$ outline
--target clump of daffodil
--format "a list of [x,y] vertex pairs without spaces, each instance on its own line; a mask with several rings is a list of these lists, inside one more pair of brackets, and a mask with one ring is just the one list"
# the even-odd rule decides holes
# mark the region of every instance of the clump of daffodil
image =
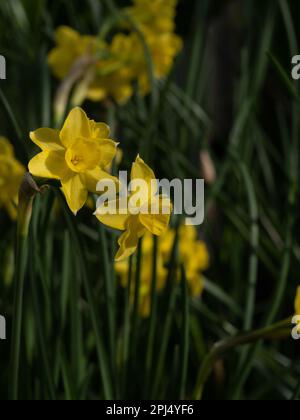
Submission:
[[[153,64],[154,75],[158,79],[162,79],[168,75],[172,67],[175,58],[182,48],[182,39],[174,33],[175,27],[175,21],[177,0],[154,0],[150,2],[147,0],[134,0],[134,5],[126,9],[127,14],[135,23],[143,35],[150,52]],[[135,32],[132,36],[136,38],[135,57],[136,62],[135,65],[137,69],[137,78],[141,94],[147,94],[150,89],[150,85],[148,67],[143,45],[138,38]]]
[[17,213],[18,193],[23,177],[25,173],[25,169],[21,163],[15,158],[13,148],[9,141],[5,137],[0,137],[0,206],[5,208],[12,219],[16,219]]
[[85,113],[81,108],[74,108],[68,116],[61,131],[49,128],[42,128],[30,133],[30,138],[42,151],[31,160],[29,164],[29,170],[32,175],[43,178],[59,180],[70,210],[75,214],[84,206],[88,198],[88,193],[97,193],[97,183],[103,179],[110,179],[114,182],[118,183],[116,179],[106,172],[105,168],[110,165],[116,154],[117,144],[113,140],[109,139],[110,131],[109,127],[103,123],[97,123],[89,119]]
[[[77,83],[72,100],[73,104],[81,104],[84,99],[89,99],[93,101],[102,101],[111,98],[120,104],[126,103],[133,94],[135,81],[139,86],[140,93],[144,95],[150,92],[149,69],[144,44],[132,25],[127,25],[128,34],[118,32],[109,43],[92,36],[83,36],[69,27],[63,26],[58,28],[55,36],[57,45],[50,53],[48,59],[49,64],[55,76],[64,81],[60,88],[58,98],[63,97],[60,102],[66,102],[65,96],[69,95],[73,86]],[[153,62],[154,76],[158,79],[162,79],[169,74],[175,58],[182,48],[182,41],[174,32],[177,0],[164,0],[144,1],[135,0],[133,6],[124,10],[138,28],[148,47]]]
[[296,296],[295,299],[295,314],[299,316],[300,316],[300,285],[297,290]]
[[[99,207],[95,213],[99,221],[110,227],[118,230],[125,231],[120,237],[118,242],[120,247],[115,259],[120,261],[129,257],[136,251],[139,240],[148,231],[157,236],[161,235],[167,230],[172,212],[172,205],[170,201],[167,197],[158,194],[158,186],[156,178],[151,168],[138,156],[132,166],[131,177],[131,182],[140,181],[145,182],[146,190],[142,190],[136,207],[131,204],[131,199],[135,193],[131,193],[124,204],[124,199],[119,199],[107,202],[104,208]],[[106,211],[114,208],[114,212]],[[155,209],[155,215],[152,209]]]

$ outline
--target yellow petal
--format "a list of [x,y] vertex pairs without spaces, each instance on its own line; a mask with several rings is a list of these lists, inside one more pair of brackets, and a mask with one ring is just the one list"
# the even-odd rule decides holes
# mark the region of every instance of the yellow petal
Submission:
[[60,133],[60,137],[63,144],[66,148],[70,147],[76,139],[81,137],[86,138],[90,138],[91,134],[89,121],[85,112],[80,108],[76,106],[69,114]]
[[48,55],[48,63],[55,77],[59,79],[64,79],[69,73],[71,69],[74,62],[74,54],[70,53],[66,53],[65,49],[61,47],[57,47],[52,50]]
[[136,180],[134,179],[143,180],[147,182],[149,194],[150,193],[150,191],[152,196],[156,194],[158,189],[157,185],[155,186],[157,187],[152,190],[154,191],[151,191],[152,181],[156,179],[155,175],[151,168],[139,157],[141,156],[137,156],[136,160],[133,164],[132,167],[131,176],[131,180]]
[[132,86],[128,83],[129,84],[120,85],[115,87],[112,91],[112,95],[115,100],[118,104],[122,105],[126,104],[133,94],[133,90]]
[[102,168],[109,166],[112,162],[116,155],[118,143],[114,142],[113,140],[107,139],[102,139],[98,141],[100,142],[99,143],[101,154],[101,159],[100,164]]
[[0,137],[0,155],[8,156],[9,157],[13,157],[14,155],[13,147],[12,146],[9,141],[9,140],[4,137]]
[[71,172],[65,162],[64,152],[54,152],[44,151],[32,158],[28,166],[29,170],[31,174],[37,177],[53,179],[62,179],[67,177]]
[[139,239],[142,237],[145,232],[145,228],[140,224],[137,217],[131,216],[127,223],[127,229],[121,237],[120,237],[118,242],[120,247],[116,256],[115,259],[117,262],[130,257],[137,249]]
[[97,102],[103,101],[106,97],[107,95],[107,91],[103,88],[105,87],[100,87],[94,84],[92,84],[89,88],[87,95],[87,98],[92,101]]
[[[127,207],[123,206],[123,211],[119,212],[122,206],[122,201],[117,200],[107,202],[104,207],[96,209],[95,215],[100,222],[109,227],[114,229],[121,230],[125,230],[130,217],[132,217],[127,212]],[[112,214],[115,210],[117,214]],[[104,209],[107,214],[104,214]],[[127,214],[121,214],[119,213],[126,213]]]
[[44,151],[60,151],[64,150],[62,143],[61,143],[58,130],[56,130],[48,128],[41,128],[30,133],[30,137],[33,142]]
[[150,204],[153,205],[153,209],[155,209],[155,213],[160,213],[158,214],[152,214],[149,207],[149,214],[140,214],[139,219],[143,226],[152,233],[157,236],[159,236],[164,233],[167,229],[170,221],[170,217],[172,212],[172,205],[169,199],[164,196],[160,196],[152,199]]
[[295,314],[300,316],[300,285],[297,290],[297,292],[295,302]]
[[62,185],[62,190],[66,198],[68,205],[72,212],[76,215],[79,210],[84,206],[87,200],[88,196],[88,192],[79,174],[74,175],[69,177],[61,181]]
[[118,192],[120,187],[118,178],[114,177],[113,176],[97,167],[98,168],[88,171],[84,174],[85,182],[87,188],[89,192],[96,194],[100,194],[97,190],[97,185],[99,181],[104,180],[109,180],[113,182],[116,186],[116,192]]
[[110,129],[108,125],[104,123],[96,123],[95,121],[91,120],[90,121],[90,126],[93,139],[94,138],[102,139],[106,139],[109,138],[110,134]]
[[74,45],[79,40],[80,36],[78,32],[67,26],[61,26],[59,27],[58,27],[55,33],[55,36],[57,44],[67,46]]
[[204,288],[204,281],[202,276],[197,274],[197,273],[192,274],[190,277],[188,273],[187,274],[187,281],[189,285],[191,292],[192,296],[196,298],[202,295]]

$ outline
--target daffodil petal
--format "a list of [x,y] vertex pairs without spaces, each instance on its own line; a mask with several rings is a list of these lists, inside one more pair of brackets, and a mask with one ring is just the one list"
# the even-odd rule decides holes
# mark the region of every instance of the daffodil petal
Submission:
[[12,146],[9,141],[9,140],[4,137],[0,137],[0,155],[4,156],[13,157],[14,155],[13,147]]
[[55,33],[55,36],[57,44],[61,45],[68,46],[72,45],[77,42],[80,37],[79,33],[71,28],[67,26],[61,26],[59,27],[58,27]]
[[201,296],[203,292],[205,284],[202,276],[200,275],[196,272],[197,273],[192,273],[190,276],[188,272],[187,275],[187,279],[191,292],[192,296],[196,298]]
[[76,215],[79,210],[84,206],[87,200],[88,196],[88,192],[83,182],[82,183],[81,175],[77,174],[69,177],[61,181],[62,186],[62,190],[66,198],[68,205],[72,212]]
[[108,125],[104,123],[96,123],[96,122],[91,120],[90,123],[91,127],[92,137],[95,138],[105,139],[109,138],[110,134],[110,129]]
[[112,140],[108,139],[102,139],[98,141],[101,152],[101,159],[100,164],[102,168],[109,166],[112,162],[116,155],[117,150],[117,146],[118,144]]
[[149,208],[149,214],[140,214],[139,219],[143,226],[152,233],[157,236],[159,236],[167,230],[170,221],[170,217],[172,212],[172,205],[169,199],[163,196],[159,196],[152,199],[151,203],[157,214],[151,213],[151,209]]
[[48,128],[40,128],[30,133],[30,137],[33,142],[40,148],[44,151],[60,151],[64,150],[63,146],[60,140],[59,131],[57,130],[52,129]]
[[[109,227],[114,229],[121,230],[125,230],[130,217],[131,217],[127,210],[127,205],[125,209],[122,203],[122,200],[115,200],[107,202],[104,207],[96,209],[95,215],[100,222]],[[123,206],[122,211],[119,210]],[[125,214],[119,214],[121,213],[127,213]]]
[[90,123],[88,118],[85,112],[80,108],[76,106],[69,114],[60,133],[61,143],[67,148],[71,146],[76,139],[81,137],[86,138],[90,138],[91,136]]
[[115,259],[117,262],[130,257],[137,249],[139,239],[143,236],[146,230],[139,222],[137,217],[131,217],[128,221],[127,225],[127,229],[120,237],[118,242],[120,247],[116,256]]
[[66,178],[71,172],[67,166],[65,160],[64,156],[64,152],[56,152],[58,151],[51,152],[47,151],[43,151],[30,160],[28,167],[31,174],[37,177],[53,179],[59,179]]
[[147,182],[149,194],[150,192],[152,193],[148,196],[152,195],[153,196],[157,193],[158,189],[157,183],[155,184],[155,188],[151,189],[153,181],[156,180],[155,174],[154,173],[150,167],[139,157],[141,156],[137,156],[136,161],[133,163],[131,173],[131,179],[132,181],[136,179],[139,180],[143,180]]
[[96,194],[100,192],[97,191],[97,185],[100,181],[105,180],[109,180],[109,181],[114,183],[116,187],[116,192],[120,191],[119,190],[119,182],[118,178],[115,177],[97,167],[95,169],[88,171],[84,174],[85,182],[87,188],[89,192]]

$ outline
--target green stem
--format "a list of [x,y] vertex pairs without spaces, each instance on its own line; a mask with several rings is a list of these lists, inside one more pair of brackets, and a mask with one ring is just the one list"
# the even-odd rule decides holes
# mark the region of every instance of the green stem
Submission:
[[180,400],[184,400],[186,393],[186,387],[188,368],[189,350],[190,346],[189,339],[190,332],[189,319],[189,303],[188,288],[185,270],[183,265],[181,268],[181,282],[183,307],[182,336],[182,360],[181,364],[180,387]]
[[275,339],[277,334],[282,337],[281,332],[288,336],[290,333],[290,328],[291,320],[289,317],[288,319],[268,327],[250,332],[246,334],[227,339],[215,344],[209,354],[205,358],[201,367],[197,381],[195,399],[200,401],[202,398],[204,387],[212,371],[215,361],[229,351],[237,347],[257,342],[262,339]]
[[12,336],[11,353],[12,351],[11,359],[12,381],[12,386],[11,397],[14,401],[18,399],[18,392],[19,372],[20,356],[21,334],[22,325],[23,303],[24,281],[26,267],[28,255],[27,244],[27,237],[24,237],[18,234],[17,240],[16,259],[16,276],[15,291],[13,315],[13,323]]
[[104,280],[105,286],[106,304],[108,321],[109,333],[109,342],[110,346],[109,348],[111,368],[115,377],[116,371],[116,306],[116,290],[114,281],[114,277],[112,274],[113,270],[110,262],[108,248],[108,244],[104,228],[102,224],[98,224],[99,233],[100,239],[100,254],[101,254],[104,272]]
[[[239,166],[245,185],[248,197],[249,208],[251,224],[250,239],[251,250],[249,264],[249,269],[247,293],[247,298],[245,310],[244,327],[244,331],[250,331],[253,327],[253,322],[255,307],[256,290],[258,270],[258,255],[257,255],[259,244],[259,233],[258,220],[259,216],[256,195],[253,183],[247,166],[243,163],[240,164],[237,156],[237,162]],[[239,360],[238,371],[247,359],[247,356],[249,349],[245,348],[242,352]],[[269,323],[265,325],[271,324]]]
[[78,257],[78,264],[80,268],[84,287],[89,307],[95,337],[96,347],[99,365],[103,386],[105,399],[109,400],[113,399],[113,392],[112,379],[108,367],[107,356],[100,331],[101,331],[97,313],[97,307],[94,299],[94,295],[90,284],[86,269],[86,254],[76,226],[69,212],[64,199],[60,192],[58,196],[63,209],[66,221],[70,231],[74,246],[76,248]]
[[149,329],[147,349],[146,362],[146,378],[145,395],[147,398],[149,391],[150,380],[151,376],[153,359],[155,332],[157,317],[157,267],[158,245],[158,241],[157,237],[153,236],[153,248],[152,271],[151,298],[151,312],[149,324]]
[[176,282],[176,273],[177,269],[176,264],[176,259],[178,251],[178,243],[179,235],[178,231],[179,227],[177,227],[170,261],[168,277],[167,283],[170,287],[169,301],[168,301],[165,324],[161,335],[161,343],[160,350],[158,358],[157,367],[155,373],[155,377],[152,390],[152,398],[156,398],[162,375],[167,349],[168,344],[170,335],[172,322],[176,301],[176,293],[177,289]]
[[136,266],[134,286],[134,302],[133,306],[132,329],[132,340],[131,338],[132,361],[134,361],[136,353],[137,345],[137,341],[138,327],[139,319],[140,297],[141,277],[142,255],[142,238],[139,242],[137,254]]
[[130,312],[131,314],[130,300],[132,284],[133,259],[132,255],[129,259],[128,276],[127,287],[125,293],[124,317],[124,327],[123,350],[123,389],[122,387],[123,395],[122,397],[124,400],[127,386],[127,384],[129,361],[130,336]]
[[45,372],[45,376],[47,383],[49,395],[51,400],[54,401],[56,400],[55,389],[54,381],[53,380],[49,362],[47,351],[47,347],[46,340],[44,332],[45,330],[41,317],[41,311],[40,304],[38,296],[37,287],[37,278],[35,278],[33,271],[33,262],[36,258],[33,252],[30,261],[31,261],[30,268],[30,282],[32,294],[34,310],[35,314],[35,318],[37,325],[38,338],[39,340],[41,354]]
[[18,222],[17,228],[16,251],[16,264],[15,287],[13,314],[12,342],[11,347],[11,376],[12,380],[11,397],[14,400],[18,400],[20,355],[23,307],[23,299],[25,274],[28,257],[28,235],[32,212],[33,201],[36,194],[41,191],[31,177],[29,173],[26,173],[20,188],[19,193]]

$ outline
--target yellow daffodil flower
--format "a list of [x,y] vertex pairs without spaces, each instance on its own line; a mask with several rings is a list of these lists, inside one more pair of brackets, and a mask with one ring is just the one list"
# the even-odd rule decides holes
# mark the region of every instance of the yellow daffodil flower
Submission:
[[[116,214],[110,214],[113,212],[108,212],[104,215],[103,208],[98,208],[95,214],[99,221],[106,225],[115,229],[125,231],[121,236],[118,241],[120,248],[116,256],[116,261],[120,261],[129,257],[136,251],[138,244],[140,238],[148,231],[158,236],[164,233],[168,227],[172,210],[172,205],[169,199],[164,196],[157,194],[158,187],[155,175],[148,165],[138,156],[132,166],[131,177],[131,181],[143,181],[147,187],[147,191],[141,191],[141,198],[135,215],[130,205],[132,194],[130,195],[124,208],[123,200],[112,201],[107,203],[105,209],[111,208],[116,209]],[[152,208],[156,208],[156,214],[152,213]]]
[[97,193],[96,188],[98,182],[103,179],[110,179],[117,183],[119,182],[104,170],[112,161],[116,155],[117,144],[109,138],[110,131],[108,126],[103,123],[98,123],[88,119],[84,111],[80,108],[74,108],[67,118],[61,131],[48,128],[42,128],[30,133],[30,138],[42,151],[29,162],[29,170],[33,176],[44,178],[61,180],[62,190],[65,196],[70,209],[75,215],[85,204],[88,197],[88,192]]
[[297,290],[295,301],[295,314],[300,316],[300,285]]
[[7,139],[3,137],[0,137],[0,206],[5,208],[12,219],[15,219],[17,215],[17,211],[18,191],[23,177],[25,173],[25,169],[22,164],[18,162],[14,155],[13,148]]
[[[93,101],[102,101],[111,96],[117,102],[121,104],[126,103],[133,93],[132,81],[133,73],[127,65],[128,57],[132,56],[134,49],[133,49],[131,37],[121,34],[117,34],[113,39],[110,45],[100,42],[96,37],[88,36],[83,36],[71,28],[64,26],[57,28],[56,35],[57,46],[49,53],[48,61],[53,73],[57,78],[62,79],[66,78],[70,73],[74,65],[81,57],[88,56],[94,57],[95,61],[89,67],[86,71],[86,75],[82,83],[84,87],[84,96]],[[97,60],[97,51],[102,56]]]
[[48,62],[54,75],[59,79],[65,78],[70,72],[77,59],[85,55],[94,55],[97,50],[98,41],[96,37],[90,36],[81,36],[78,32],[67,26],[60,26],[55,33],[55,37],[57,45],[48,55]]

